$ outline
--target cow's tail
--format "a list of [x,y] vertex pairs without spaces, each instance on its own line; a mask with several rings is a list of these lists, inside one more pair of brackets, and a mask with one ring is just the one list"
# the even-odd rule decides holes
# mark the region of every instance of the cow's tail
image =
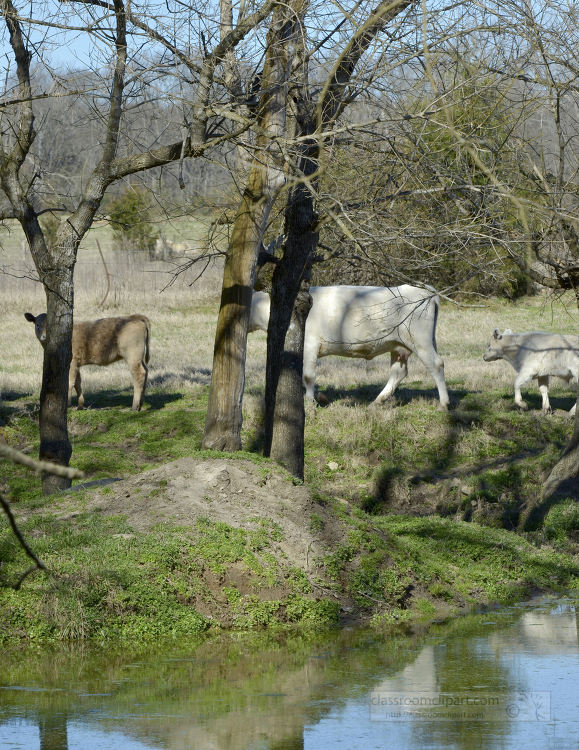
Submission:
[[149,363],[150,353],[150,344],[151,324],[149,319],[145,316],[141,316],[146,328],[145,346],[145,350],[144,359],[145,363]]
[[433,344],[435,351],[437,351],[436,336],[437,321],[438,317],[439,307],[440,301],[438,295],[432,296],[432,301],[434,305],[434,321],[432,333],[432,338]]

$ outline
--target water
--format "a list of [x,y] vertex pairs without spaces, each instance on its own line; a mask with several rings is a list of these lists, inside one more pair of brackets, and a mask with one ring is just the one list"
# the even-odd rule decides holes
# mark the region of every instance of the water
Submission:
[[0,750],[151,750],[158,747],[173,750],[303,750],[397,748],[486,750],[579,748],[579,654],[577,602],[571,599],[542,599],[526,604],[437,624],[379,632],[359,628],[318,633],[238,634],[161,644],[86,644],[8,651],[0,657]]

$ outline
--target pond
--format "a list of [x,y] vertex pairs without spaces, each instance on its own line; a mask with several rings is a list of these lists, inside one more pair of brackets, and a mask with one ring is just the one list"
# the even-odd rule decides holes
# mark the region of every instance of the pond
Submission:
[[318,632],[241,633],[162,643],[78,644],[7,650],[0,656],[0,750],[146,750],[157,748],[172,750],[298,750],[398,748],[563,749],[579,747],[579,649],[576,599],[544,598],[527,603],[439,623],[380,631],[356,628]]

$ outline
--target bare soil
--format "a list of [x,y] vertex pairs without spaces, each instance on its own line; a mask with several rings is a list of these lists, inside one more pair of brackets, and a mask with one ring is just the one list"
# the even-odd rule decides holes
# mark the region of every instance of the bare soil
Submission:
[[[146,532],[159,525],[192,528],[198,519],[227,523],[231,527],[257,530],[268,519],[274,522],[284,534],[267,551],[275,556],[281,569],[295,568],[304,571],[314,589],[311,596],[330,596],[341,601],[343,616],[348,619],[353,603],[348,596],[339,596],[330,589],[331,583],[325,581],[320,559],[344,539],[344,529],[331,508],[313,499],[309,487],[294,485],[289,477],[273,467],[259,467],[249,461],[231,458],[209,459],[182,458],[129,478],[104,484],[98,482],[75,486],[75,491],[85,487],[90,491],[80,496],[70,491],[54,506],[54,514],[63,524],[72,521],[79,512],[99,512],[106,515],[124,516],[135,532]],[[235,586],[242,596],[257,596],[260,602],[286,598],[293,589],[282,580],[271,586],[256,584],[255,575],[241,562],[227,565],[225,574],[216,574],[208,568],[203,569],[203,581],[211,596],[186,603],[193,604],[198,612],[226,627],[233,623],[223,588]],[[310,526],[315,513],[315,530]],[[132,534],[118,534],[124,538],[131,538]]]

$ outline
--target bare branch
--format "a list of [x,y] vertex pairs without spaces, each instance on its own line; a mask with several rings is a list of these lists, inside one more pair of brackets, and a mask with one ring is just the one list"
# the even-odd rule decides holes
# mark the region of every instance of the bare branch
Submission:
[[80,470],[55,464],[51,462],[41,461],[34,459],[19,451],[6,445],[0,444],[0,456],[7,458],[14,462],[28,467],[34,470],[37,474],[48,473],[58,476],[74,479],[81,479],[86,475]]

